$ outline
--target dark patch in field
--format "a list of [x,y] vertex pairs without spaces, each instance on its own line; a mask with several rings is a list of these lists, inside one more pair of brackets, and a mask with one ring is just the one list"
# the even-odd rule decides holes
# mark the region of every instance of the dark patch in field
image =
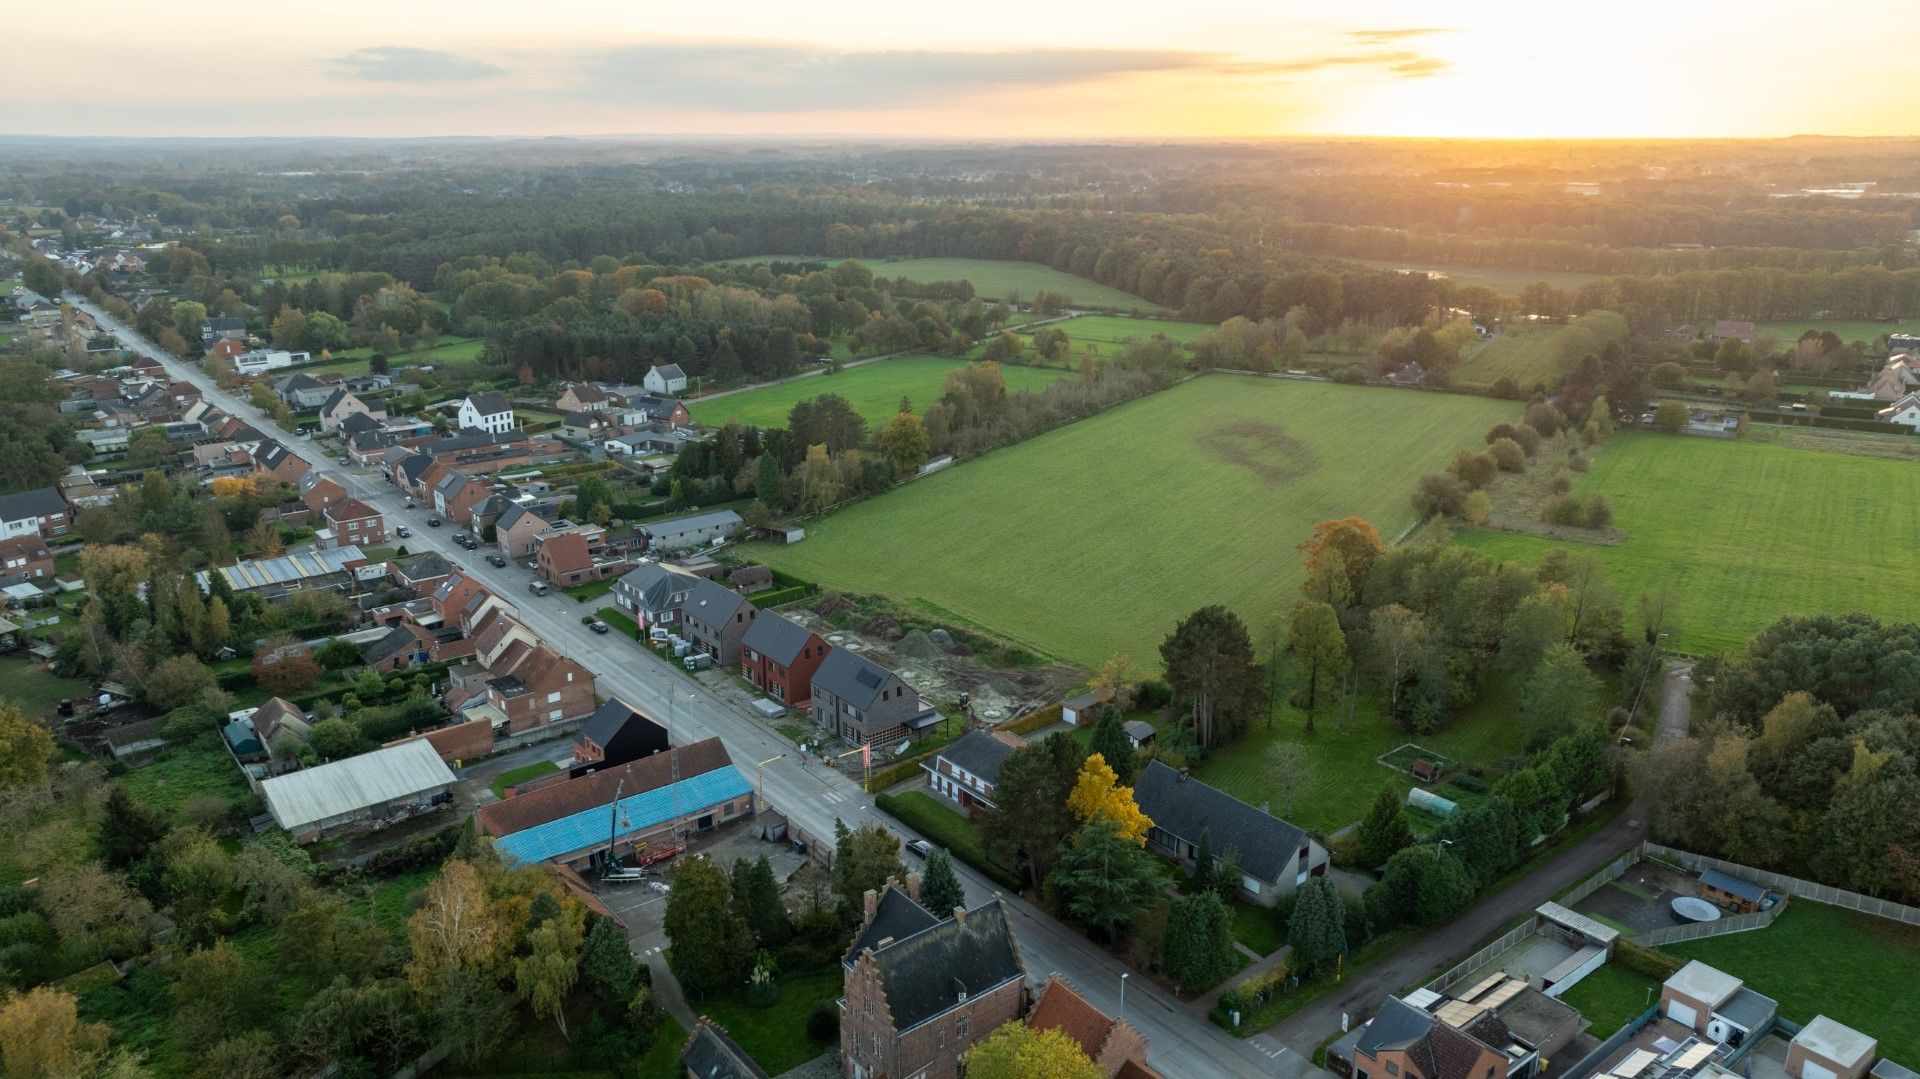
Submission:
[[1312,473],[1320,464],[1310,447],[1287,434],[1280,425],[1268,421],[1248,419],[1225,424],[1201,436],[1199,444],[1224,462],[1246,468],[1270,484],[1278,484]]

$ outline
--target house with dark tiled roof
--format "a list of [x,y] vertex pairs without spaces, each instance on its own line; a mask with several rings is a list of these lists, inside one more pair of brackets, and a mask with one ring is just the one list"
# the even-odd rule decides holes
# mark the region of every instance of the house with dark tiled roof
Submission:
[[375,421],[382,420],[387,416],[385,405],[379,401],[369,402],[343,387],[334,390],[319,408],[319,419],[322,433],[331,433],[338,429],[349,416],[359,414]]
[[423,551],[391,564],[390,572],[396,582],[420,596],[429,596],[454,572],[451,565],[439,552]]
[[201,329],[202,345],[209,346],[219,340],[242,341],[247,335],[247,326],[244,318],[220,316],[209,318],[203,321]]
[[1000,766],[1026,742],[1015,733],[973,730],[943,748],[921,766],[928,774],[928,790],[967,812],[999,809],[994,799],[994,790]]
[[72,528],[72,510],[56,486],[45,487],[0,496],[0,540],[32,535],[50,540],[67,534]]
[[688,385],[687,375],[678,364],[669,363],[664,365],[653,365],[643,379],[643,385],[650,393],[660,395],[683,393]]
[[285,404],[297,411],[316,409],[327,402],[334,388],[318,381],[304,372],[296,372],[278,381],[274,386],[275,395]]
[[505,395],[498,392],[488,392],[468,396],[459,406],[457,422],[461,429],[474,429],[495,434],[503,434],[511,431],[515,428],[513,407]]
[[653,755],[668,748],[669,740],[667,729],[626,702],[616,697],[601,705],[577,731],[574,740],[575,774],[618,766]]
[[682,608],[686,630],[695,647],[713,657],[719,666],[730,667],[740,662],[741,643],[749,627],[756,619],[759,609],[743,596],[711,580],[701,578],[693,585]]
[[851,744],[889,744],[939,724],[942,716],[929,706],[897,674],[845,648],[833,648],[816,671],[812,683],[811,717],[828,735]]
[[496,544],[506,557],[517,560],[529,556],[535,549],[534,538],[551,526],[552,521],[532,506],[515,506],[502,513],[495,523]]
[[1086,1000],[1070,982],[1055,972],[1041,989],[1026,1020],[1027,1026],[1039,1032],[1059,1031],[1069,1037],[1108,1077],[1115,1077],[1131,1063],[1135,1074],[1156,1077],[1158,1073],[1146,1065],[1147,1039],[1128,1022],[1108,1016]]
[[1462,996],[1449,997],[1425,988],[1384,1002],[1373,1019],[1340,1038],[1327,1048],[1328,1069],[1350,1079],[1533,1079],[1561,1058],[1588,1024],[1577,1009],[1528,984],[1526,979],[1499,971],[1471,983]]
[[390,627],[384,635],[367,645],[364,655],[367,665],[384,673],[407,668],[431,661],[436,640],[431,634],[414,622],[402,621]]
[[1325,874],[1330,863],[1326,848],[1301,829],[1154,759],[1135,781],[1134,796],[1139,808],[1153,823],[1147,834],[1148,849],[1191,868],[1203,834],[1208,835],[1216,861],[1230,856],[1240,873],[1242,899],[1268,907],[1311,877]]
[[687,1079],[768,1079],[768,1073],[740,1048],[723,1029],[703,1016],[698,1020],[680,1059]]
[[603,412],[612,406],[612,399],[604,389],[593,383],[570,382],[565,384],[555,402],[554,408],[562,413],[585,412]]
[[322,514],[331,537],[330,545],[338,547],[356,545],[375,547],[385,542],[386,534],[383,514],[357,498],[349,497],[332,502],[323,509]]
[[883,894],[866,893],[866,917],[843,964],[844,994],[841,1000],[841,1056],[848,1075],[958,1079],[963,1053],[1005,1023],[1020,1020],[1027,1010],[1026,969],[1002,901],[997,898],[970,910],[958,909],[942,917],[926,910],[907,892],[891,884]]
[[634,619],[643,632],[655,625],[678,627],[682,619],[681,611],[687,596],[698,578],[678,568],[657,562],[643,560],[617,580],[610,594],[616,607]]
[[813,631],[774,612],[762,611],[753,619],[740,639],[740,660],[744,677],[774,700],[795,708],[805,709],[810,706],[813,676],[829,651],[828,643]]

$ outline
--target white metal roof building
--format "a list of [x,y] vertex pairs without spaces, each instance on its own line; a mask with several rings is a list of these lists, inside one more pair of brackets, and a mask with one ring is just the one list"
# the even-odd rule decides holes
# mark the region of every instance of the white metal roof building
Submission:
[[426,811],[450,800],[455,778],[432,745],[424,739],[415,739],[354,757],[264,780],[260,787],[274,821],[303,843],[343,832],[373,828]]
[[[348,545],[259,560],[243,560],[227,566],[216,567],[213,571],[221,573],[236,592],[275,587],[285,591],[299,590],[307,582],[347,573],[350,564],[367,560],[358,546]],[[203,590],[209,587],[208,571],[200,571],[196,577]]]

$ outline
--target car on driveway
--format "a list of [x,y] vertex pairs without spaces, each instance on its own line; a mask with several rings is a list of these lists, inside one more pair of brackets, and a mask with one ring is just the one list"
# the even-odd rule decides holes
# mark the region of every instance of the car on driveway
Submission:
[[493,553],[486,556],[486,561],[496,568],[504,568],[508,565],[506,559],[501,555],[497,553]]
[[349,465],[350,461],[349,457],[343,455],[336,458],[338,464],[343,465]]

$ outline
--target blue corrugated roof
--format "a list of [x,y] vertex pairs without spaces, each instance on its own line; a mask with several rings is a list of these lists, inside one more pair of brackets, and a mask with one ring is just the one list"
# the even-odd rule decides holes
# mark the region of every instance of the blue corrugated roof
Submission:
[[[649,830],[677,816],[749,795],[753,790],[735,766],[729,765],[673,784],[620,799],[618,806],[618,826],[613,834],[618,838]],[[526,863],[535,863],[607,842],[611,821],[609,808],[601,805],[499,839],[495,847],[504,857]]]
[[1701,872],[1699,879],[1702,884],[1756,903],[1761,902],[1766,894],[1766,890],[1760,886],[1714,869],[1708,869]]

